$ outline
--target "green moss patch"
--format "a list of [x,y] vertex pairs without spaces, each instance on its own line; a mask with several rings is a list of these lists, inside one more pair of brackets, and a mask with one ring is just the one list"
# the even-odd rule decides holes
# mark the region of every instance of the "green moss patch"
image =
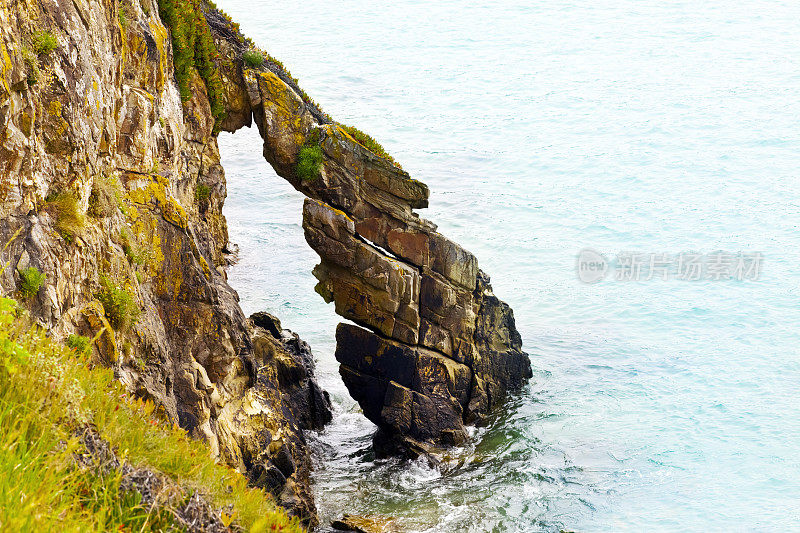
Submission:
[[401,165],[397,162],[394,159],[374,138],[355,127],[344,125],[339,126],[360,144],[370,151],[392,163],[396,167],[402,169]]

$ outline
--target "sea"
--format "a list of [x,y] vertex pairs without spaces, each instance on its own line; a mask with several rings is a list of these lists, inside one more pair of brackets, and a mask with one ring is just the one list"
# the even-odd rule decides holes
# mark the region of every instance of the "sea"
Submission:
[[334,357],[336,314],[314,291],[312,269],[319,259],[305,242],[301,225],[302,197],[264,161],[256,128],[219,136],[228,192],[224,213],[240,259],[228,272],[246,313],[269,311],[313,346],[320,384],[331,394],[336,416],[324,432],[309,435],[315,464],[314,491],[323,526],[344,513],[384,517],[400,532],[800,531],[800,24],[800,2],[771,0],[604,0],[396,2],[217,0],[257,44],[286,65],[308,94],[337,120],[371,133],[413,177],[431,186],[430,207],[418,212],[478,257],[498,296],[511,305],[534,370],[533,379],[440,466],[375,459],[370,447],[375,426],[366,420],[342,383]]

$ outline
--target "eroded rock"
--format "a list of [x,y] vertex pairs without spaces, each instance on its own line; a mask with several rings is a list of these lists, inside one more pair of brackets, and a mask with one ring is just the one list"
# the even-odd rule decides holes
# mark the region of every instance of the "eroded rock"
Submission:
[[[238,61],[253,115],[264,141],[264,155],[279,174],[307,196],[303,210],[303,226],[306,240],[322,259],[313,272],[319,281],[315,290],[328,302],[334,302],[336,313],[362,327],[341,324],[337,331],[337,358],[343,380],[367,417],[380,427],[379,443],[397,442],[412,450],[461,444],[466,437],[465,423],[480,423],[508,392],[519,388],[533,375],[509,307],[494,296],[487,276],[480,271],[474,255],[436,231],[436,226],[413,211],[428,205],[429,189],[397,166],[363,146],[342,127],[322,118],[313,104],[268,61],[260,67],[248,68]],[[295,171],[302,147],[316,144],[323,155],[318,177],[303,180]],[[402,446],[380,446],[387,451],[402,450]]]

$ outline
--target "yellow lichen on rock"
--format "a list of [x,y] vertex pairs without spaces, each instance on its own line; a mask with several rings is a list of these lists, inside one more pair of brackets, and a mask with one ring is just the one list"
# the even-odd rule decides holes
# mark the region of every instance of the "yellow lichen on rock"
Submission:
[[168,64],[168,57],[167,48],[169,45],[169,32],[165,26],[156,22],[154,18],[148,19],[148,24],[156,45],[159,54],[157,75],[155,82],[156,88],[160,93],[163,89],[166,81],[170,76],[170,70],[173,66]]

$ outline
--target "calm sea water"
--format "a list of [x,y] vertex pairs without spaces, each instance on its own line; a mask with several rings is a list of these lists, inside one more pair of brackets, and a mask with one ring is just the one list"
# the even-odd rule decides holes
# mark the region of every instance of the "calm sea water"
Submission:
[[[246,312],[270,310],[314,346],[321,383],[333,394],[337,415],[329,428],[315,439],[315,488],[323,522],[345,512],[392,516],[407,531],[800,531],[800,29],[800,4],[761,0],[719,1],[614,0],[530,2],[353,2],[218,1],[264,49],[287,64],[305,89],[333,116],[373,134],[416,177],[431,185],[431,207],[421,213],[478,256],[498,295],[511,304],[536,372],[531,385],[443,469],[374,461],[368,449],[373,426],[363,418],[341,384],[333,356],[336,315],[313,291],[316,254],[303,242],[300,195],[267,167],[255,130],[220,137],[229,195],[225,210],[232,240],[241,247],[241,262],[229,271]],[[656,253],[739,251],[764,253],[763,270],[759,281],[660,280],[582,284],[575,275],[575,255],[586,246],[612,257],[623,250]]]

